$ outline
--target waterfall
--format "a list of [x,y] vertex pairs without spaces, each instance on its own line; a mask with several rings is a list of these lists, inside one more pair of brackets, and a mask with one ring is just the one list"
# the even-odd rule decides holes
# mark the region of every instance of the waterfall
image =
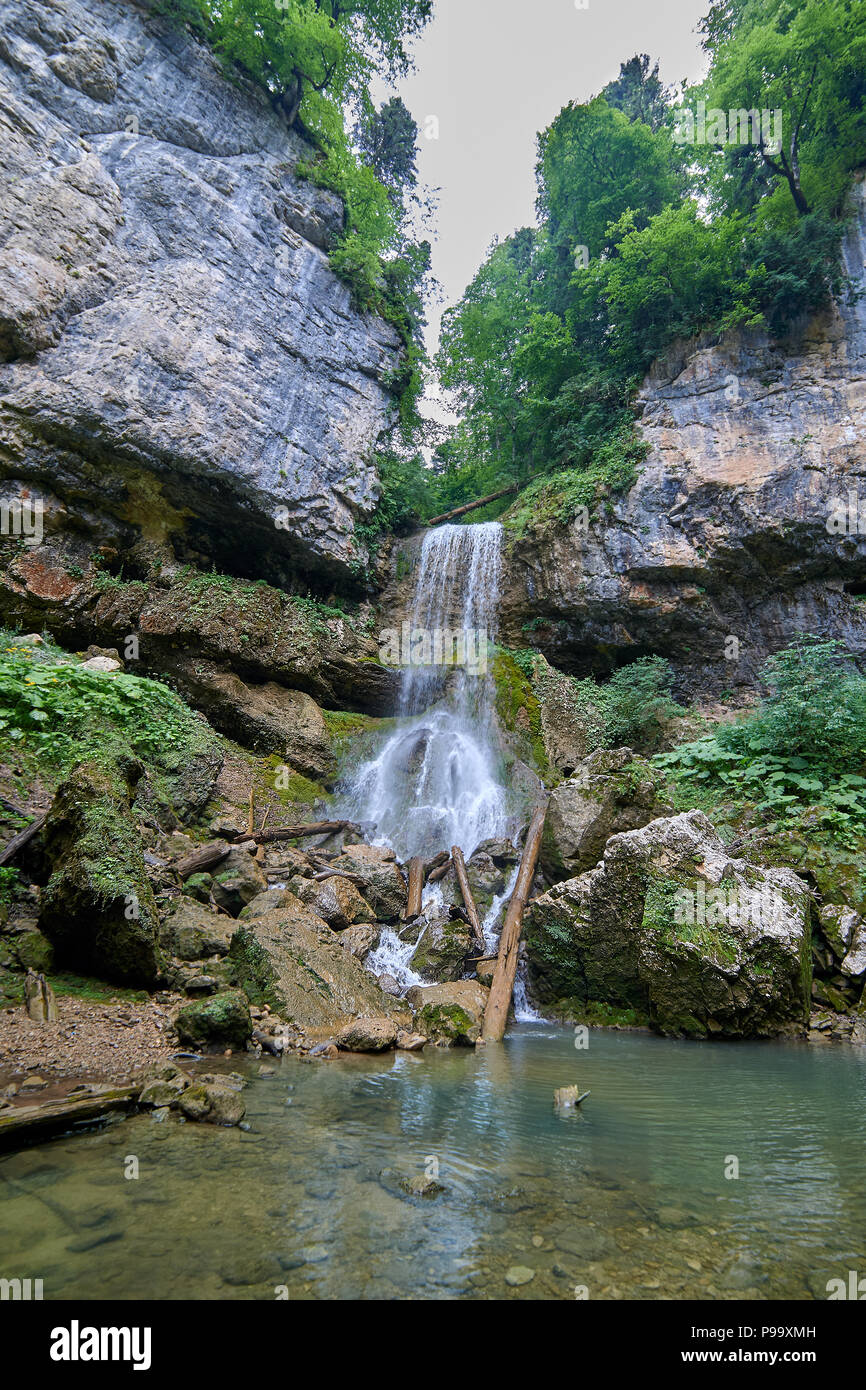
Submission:
[[380,751],[356,771],[347,790],[346,811],[353,819],[376,823],[376,841],[391,846],[402,861],[416,854],[430,856],[457,843],[467,857],[483,840],[512,833],[506,788],[502,785],[492,677],[489,667],[496,632],[501,568],[502,525],[493,522],[475,525],[446,525],[428,532],[423,541],[410,616],[395,633],[402,667],[399,727],[387,737]]

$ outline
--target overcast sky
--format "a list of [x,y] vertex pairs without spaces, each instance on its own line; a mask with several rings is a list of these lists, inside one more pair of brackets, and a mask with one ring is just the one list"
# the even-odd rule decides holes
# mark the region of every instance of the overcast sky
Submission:
[[[398,90],[421,127],[419,169],[422,182],[440,189],[432,269],[443,286],[445,305],[454,304],[482,261],[490,242],[534,221],[536,136],[569,100],[586,101],[619,72],[619,63],[642,51],[660,60],[660,75],[667,84],[703,75],[703,60],[695,25],[709,7],[709,0],[588,0],[587,8],[578,8],[574,0],[434,0],[434,17],[416,48],[417,70]],[[443,305],[431,307],[428,347],[435,347]],[[424,126],[429,115],[439,118],[439,139],[425,139]]]

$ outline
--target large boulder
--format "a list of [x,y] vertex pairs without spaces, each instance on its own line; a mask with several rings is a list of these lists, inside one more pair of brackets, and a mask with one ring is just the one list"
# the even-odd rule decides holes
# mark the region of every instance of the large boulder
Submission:
[[332,876],[320,881],[301,877],[292,879],[290,885],[293,893],[313,912],[335,930],[341,930],[359,923],[369,923],[375,915],[370,906],[352,882],[342,877]]
[[346,846],[334,867],[356,875],[363,881],[362,894],[371,907],[375,918],[380,921],[393,921],[399,918],[406,905],[407,895],[407,881],[396,862],[393,852],[382,847],[359,844]]
[[227,954],[232,935],[237,928],[234,919],[222,913],[217,912],[193,899],[185,896],[175,900],[169,913],[163,920],[160,933],[160,941],[171,954],[184,961],[194,961]]
[[238,980],[254,1004],[267,1005],[283,1019],[305,1029],[332,1029],[358,1016],[381,1015],[408,1022],[410,1013],[403,1003],[386,995],[353,954],[340,945],[340,936],[298,900],[293,899],[283,907],[255,919],[240,922],[228,955]]
[[261,684],[245,682],[233,672],[199,660],[184,670],[182,684],[185,697],[204,713],[214,728],[245,746],[262,752],[278,754],[291,768],[316,781],[327,780],[335,771],[335,759],[325,718],[316,701],[308,694],[271,681]]
[[421,932],[416,949],[411,959],[412,969],[424,979],[443,982],[459,980],[466,971],[466,958],[472,953],[473,939],[471,930],[467,923],[458,918],[451,919],[447,908],[427,915],[427,920]]
[[395,1046],[400,1031],[393,1017],[376,1016],[358,1018],[347,1024],[336,1034],[335,1041],[337,1046],[343,1050],[355,1052],[376,1052],[383,1051]]
[[433,1042],[443,1044],[473,1045],[481,1035],[484,1013],[489,991],[476,980],[462,980],[428,986],[415,986],[407,992],[406,998],[415,1010],[415,1029]]
[[212,1044],[226,1047],[243,1048],[252,1034],[252,1022],[248,1002],[241,990],[233,989],[216,994],[209,998],[182,1005],[173,1019],[180,1042],[196,1048]]
[[596,865],[611,835],[642,827],[659,814],[660,776],[645,761],[636,757],[629,748],[594,752],[583,762],[572,776],[553,791],[548,804],[541,855],[542,866],[551,874],[570,877]]
[[592,1001],[639,1011],[661,1032],[694,1036],[768,1036],[801,1029],[807,1016],[811,982],[810,893],[803,881],[790,869],[760,869],[744,860],[731,858],[704,814],[694,811],[653,821],[644,828],[612,836],[597,868],[553,887],[527,908],[525,929],[531,984],[540,1001],[569,999],[580,1006]]
[[267,890],[268,884],[266,874],[247,849],[235,846],[219,864],[213,875],[212,896],[217,906],[230,915],[236,916],[259,895]]
[[131,808],[136,786],[144,771],[141,763],[125,751],[109,752],[78,765],[57,791],[42,832],[42,852],[52,872],[43,891],[39,927],[55,948],[57,963],[85,974],[94,974],[126,984],[153,985],[160,970],[157,909],[145,865],[141,841]]

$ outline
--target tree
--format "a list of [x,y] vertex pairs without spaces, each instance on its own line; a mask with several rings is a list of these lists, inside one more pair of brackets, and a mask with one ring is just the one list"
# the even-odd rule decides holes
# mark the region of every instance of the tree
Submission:
[[667,122],[671,91],[662,84],[659,78],[659,65],[657,61],[650,70],[650,57],[646,54],[640,54],[621,64],[619,76],[602,88],[600,95],[612,107],[619,109],[632,121],[639,121],[654,131],[661,129]]
[[600,97],[584,105],[568,104],[538,140],[538,214],[546,221],[549,238],[559,254],[572,262],[577,247],[586,245],[590,257],[598,256],[608,247],[607,228],[630,209],[641,226],[677,198],[680,186],[679,161],[670,134],[631,120]]
[[380,181],[387,189],[397,212],[402,216],[405,210],[407,198],[417,187],[417,151],[418,125],[400,97],[393,97],[377,110],[366,112],[355,129],[355,139],[361,155],[373,169]]
[[866,111],[863,101],[866,60],[866,9],[861,0],[732,0],[715,7],[705,26],[705,47],[711,56],[711,68],[703,88],[708,107],[725,110],[780,110],[783,134],[778,148],[771,147],[763,129],[756,144],[762,165],[774,183],[786,187],[799,216],[807,216],[816,206],[837,207],[851,170],[866,159]]

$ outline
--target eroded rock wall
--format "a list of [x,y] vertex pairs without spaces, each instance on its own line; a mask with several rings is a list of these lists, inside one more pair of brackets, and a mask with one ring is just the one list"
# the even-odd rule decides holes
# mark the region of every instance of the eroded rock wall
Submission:
[[350,582],[367,555],[353,528],[374,509],[380,486],[370,456],[393,408],[387,381],[401,359],[397,334],[388,324],[353,311],[349,291],[329,268],[327,251],[343,228],[341,200],[297,176],[296,165],[313,153],[271,108],[265,94],[227,79],[209,49],[141,4],[101,0],[5,0],[0,41],[0,131],[3,177],[0,211],[0,471],[3,496],[43,495],[72,531],[121,551],[172,542],[183,558],[214,560],[220,569],[286,582],[310,577]]
[[[501,620],[505,637],[514,646],[538,645],[554,664],[576,672],[601,671],[645,653],[660,652],[675,662],[693,692],[710,692],[752,682],[764,657],[804,631],[837,637],[866,660],[866,547],[866,306],[862,300],[842,304],[800,326],[787,342],[771,342],[763,332],[739,332],[677,345],[654,365],[639,395],[640,427],[651,448],[634,487],[585,533],[578,522],[568,526],[539,523],[510,547]],[[845,243],[846,271],[861,291],[866,283],[866,184],[855,186],[855,216]],[[832,532],[826,527],[834,499],[847,500],[856,494],[863,526]],[[739,660],[725,659],[726,643],[731,635],[739,641]]]

